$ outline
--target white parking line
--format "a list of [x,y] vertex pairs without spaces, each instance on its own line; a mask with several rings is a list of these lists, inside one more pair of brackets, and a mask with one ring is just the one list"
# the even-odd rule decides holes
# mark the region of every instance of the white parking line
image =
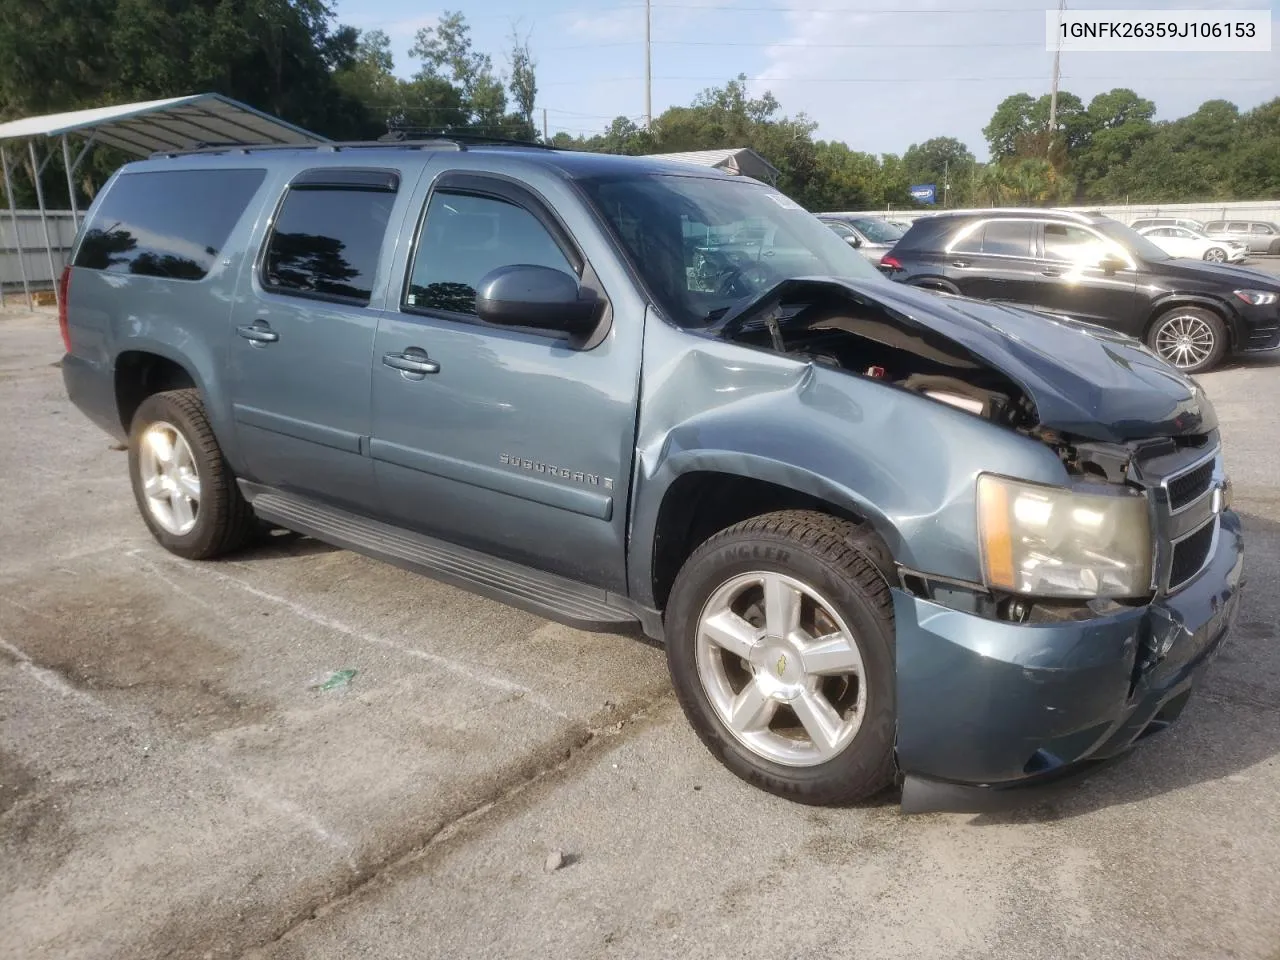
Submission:
[[[514,694],[563,720],[569,721],[573,719],[554,704],[530,688],[497,674],[458,660],[405,645],[347,624],[288,599],[261,589],[237,578],[203,565],[198,565],[164,555],[164,559],[174,564],[236,587],[256,597],[282,606],[300,618],[367,643],[394,650],[402,654],[428,662],[487,687]],[[154,568],[154,561],[137,549],[128,551],[127,555],[136,559],[150,568]],[[165,582],[187,595],[186,591],[165,578]]]
[[[39,666],[22,650],[0,637],[0,647],[16,659],[20,670],[30,675],[40,684],[64,697],[71,697],[89,705],[102,712],[113,712],[106,705],[91,695],[74,687],[55,671]],[[11,605],[28,613],[35,613],[23,605],[8,598],[1,598]]]

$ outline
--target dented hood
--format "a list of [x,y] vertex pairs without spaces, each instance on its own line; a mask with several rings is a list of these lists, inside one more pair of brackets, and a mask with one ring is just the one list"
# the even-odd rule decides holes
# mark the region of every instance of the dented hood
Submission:
[[799,299],[813,283],[826,288],[825,293],[844,292],[859,300],[882,306],[907,327],[923,328],[951,341],[1018,383],[1035,404],[1039,422],[1045,427],[1095,440],[1117,442],[1135,439],[1205,433],[1218,425],[1212,405],[1196,383],[1154,355],[1135,339],[1098,326],[1018,308],[936,293],[887,281],[807,278],[785,281],[720,321],[721,333],[771,305]]

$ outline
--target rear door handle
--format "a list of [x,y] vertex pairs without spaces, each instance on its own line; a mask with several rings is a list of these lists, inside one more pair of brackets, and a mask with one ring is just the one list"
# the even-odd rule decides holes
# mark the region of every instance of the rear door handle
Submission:
[[263,322],[259,321],[249,325],[241,325],[236,328],[238,335],[250,341],[253,345],[258,346],[279,341],[279,335],[273,331]]
[[425,352],[417,348],[411,348],[403,353],[390,353],[384,354],[382,361],[384,365],[405,373],[422,375],[439,373],[441,364],[430,359]]

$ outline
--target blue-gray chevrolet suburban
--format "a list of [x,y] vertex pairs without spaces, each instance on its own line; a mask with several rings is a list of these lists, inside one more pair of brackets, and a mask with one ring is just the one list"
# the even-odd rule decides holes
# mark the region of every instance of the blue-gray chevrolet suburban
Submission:
[[1197,384],[1131,338],[1069,319],[893,284],[789,197],[758,182],[679,162],[442,139],[295,148],[213,147],[125,165],[96,196],[60,284],[65,386],[75,405],[128,447],[129,474],[142,519],[163,548],[188,559],[215,558],[280,527],[370,555],[585,629],[643,632],[664,644],[674,686],[688,719],[711,752],[742,779],[799,802],[843,805],[901,783],[905,796],[983,796],[1061,778],[1119,754],[1175,718],[1231,627],[1242,586],[1242,525],[1231,507],[1214,408]]

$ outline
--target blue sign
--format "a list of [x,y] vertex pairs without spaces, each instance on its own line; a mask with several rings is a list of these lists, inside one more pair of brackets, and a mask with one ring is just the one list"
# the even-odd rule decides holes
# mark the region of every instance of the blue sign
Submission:
[[936,204],[936,184],[922,184],[909,186],[909,191],[912,197],[920,202],[928,204]]

